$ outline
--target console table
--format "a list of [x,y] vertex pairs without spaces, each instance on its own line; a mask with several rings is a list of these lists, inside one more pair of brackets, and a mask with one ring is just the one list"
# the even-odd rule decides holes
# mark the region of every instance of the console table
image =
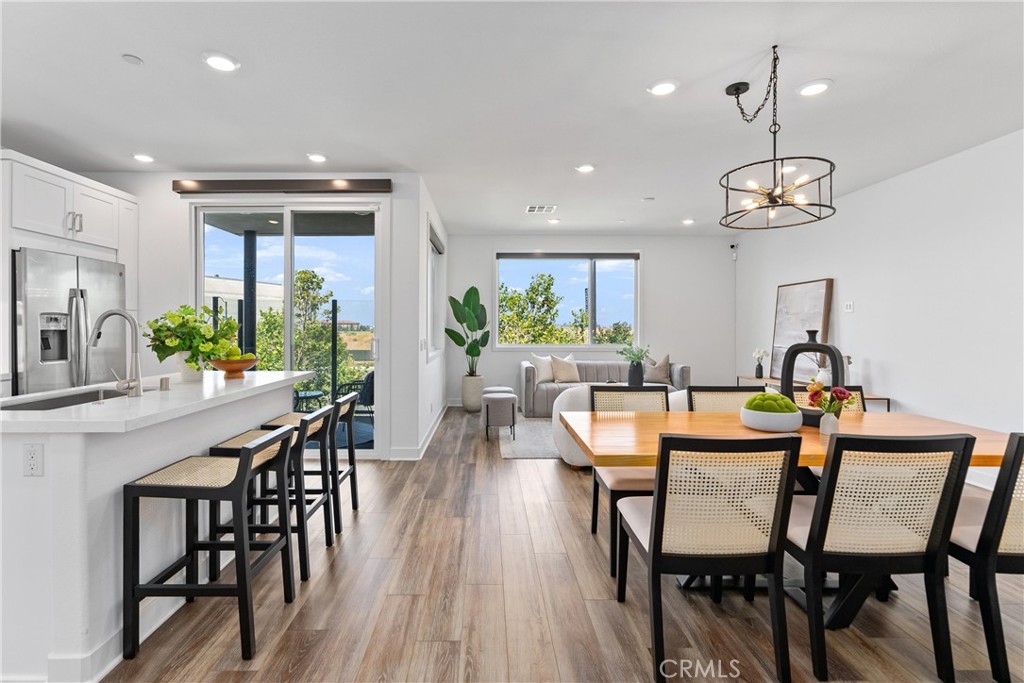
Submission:
[[[780,386],[781,380],[777,378],[763,377],[765,378],[758,378],[751,376],[737,376],[736,381],[736,386],[741,386],[751,384],[758,384]],[[875,401],[884,402],[886,412],[891,412],[891,397],[877,395],[864,392],[864,401]]]

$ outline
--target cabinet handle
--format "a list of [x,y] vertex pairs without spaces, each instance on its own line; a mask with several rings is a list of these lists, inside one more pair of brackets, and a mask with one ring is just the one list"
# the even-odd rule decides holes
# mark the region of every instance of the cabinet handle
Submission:
[[68,212],[67,217],[67,225],[68,223],[67,232],[75,232],[75,225],[77,214],[74,212]]
[[82,232],[84,228],[84,215],[81,213],[76,213],[78,226],[76,232]]

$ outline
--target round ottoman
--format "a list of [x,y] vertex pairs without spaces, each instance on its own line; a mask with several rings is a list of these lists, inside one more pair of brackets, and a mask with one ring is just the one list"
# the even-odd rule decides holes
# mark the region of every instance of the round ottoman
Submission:
[[567,464],[578,467],[591,465],[589,460],[568,432],[560,420],[560,412],[565,411],[590,411],[590,386],[583,386],[568,389],[560,394],[554,401],[552,405],[552,431],[555,445],[561,457]]
[[517,405],[517,398],[515,394],[510,392],[498,392],[494,393],[483,393],[482,398],[482,409],[485,420],[485,432],[487,440],[489,440],[489,428],[494,427],[509,427],[513,439],[515,439],[515,420]]

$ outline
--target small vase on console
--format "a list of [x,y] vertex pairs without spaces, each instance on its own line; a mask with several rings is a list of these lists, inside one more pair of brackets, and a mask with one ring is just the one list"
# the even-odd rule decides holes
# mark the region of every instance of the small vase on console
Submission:
[[763,365],[760,363],[758,363],[755,368],[755,378],[763,378]]

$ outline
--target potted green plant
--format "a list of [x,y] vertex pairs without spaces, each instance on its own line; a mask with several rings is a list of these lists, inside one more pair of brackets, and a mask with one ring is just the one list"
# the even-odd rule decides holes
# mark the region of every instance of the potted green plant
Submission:
[[649,347],[643,347],[635,346],[631,344],[618,350],[617,353],[629,362],[628,386],[642,386],[644,382],[644,377],[643,364],[645,360],[649,355]]
[[218,324],[215,330],[213,323],[213,309],[204,305],[198,311],[192,307],[184,305],[147,322],[147,329],[142,333],[149,341],[148,346],[154,351],[161,362],[172,356],[177,357],[182,381],[197,381],[202,379],[202,371],[209,360],[226,358],[236,350],[235,337],[238,327],[237,322],[222,311],[218,311]]
[[461,301],[453,296],[448,297],[453,316],[461,329],[446,328],[445,332],[454,344],[465,350],[468,370],[462,381],[462,407],[469,412],[479,412],[481,408],[481,398],[483,386],[483,376],[478,373],[478,363],[481,351],[489,342],[489,332],[486,328],[488,323],[486,309],[480,301],[479,290],[473,285],[466,292]]

